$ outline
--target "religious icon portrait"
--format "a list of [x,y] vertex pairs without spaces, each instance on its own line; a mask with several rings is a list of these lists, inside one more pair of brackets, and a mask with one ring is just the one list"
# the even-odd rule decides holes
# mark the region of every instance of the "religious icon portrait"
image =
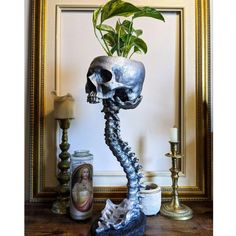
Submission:
[[76,168],[73,173],[71,182],[72,186],[72,193],[71,191],[73,205],[74,205],[76,209],[82,212],[84,212],[88,211],[92,207],[93,199],[92,169],[92,165],[88,164],[83,164]]

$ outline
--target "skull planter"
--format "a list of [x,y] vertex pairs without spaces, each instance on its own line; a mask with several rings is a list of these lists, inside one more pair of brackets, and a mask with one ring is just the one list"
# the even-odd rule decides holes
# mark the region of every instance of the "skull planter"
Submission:
[[105,112],[105,140],[110,149],[119,162],[126,174],[127,180],[128,194],[127,199],[124,199],[119,205],[114,204],[108,199],[105,207],[100,218],[92,227],[92,235],[143,235],[145,226],[146,219],[141,210],[139,191],[140,191],[141,185],[140,181],[143,176],[141,169],[142,168],[127,142],[123,141],[120,136],[120,121],[118,115],[120,109],[133,109],[138,106],[142,99],[141,93],[145,75],[145,70],[144,65],[140,62],[122,57],[99,56],[93,60],[89,68],[87,75],[86,92],[88,95],[87,99],[89,103],[97,103],[102,101],[104,106],[102,112]]
[[88,102],[92,103],[96,103],[103,99],[110,99],[117,103],[120,108],[127,109],[133,109],[140,103],[141,99],[140,95],[142,90],[143,83],[145,75],[145,70],[144,65],[140,62],[122,57],[115,57],[101,56],[94,59],[91,64],[88,71],[87,76],[86,93],[88,93]]

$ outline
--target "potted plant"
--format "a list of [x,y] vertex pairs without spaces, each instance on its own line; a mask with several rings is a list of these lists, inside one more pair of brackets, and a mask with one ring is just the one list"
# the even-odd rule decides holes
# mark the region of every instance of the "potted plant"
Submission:
[[[143,32],[141,29],[135,29],[134,24],[135,19],[142,17],[149,17],[164,21],[164,17],[159,11],[154,8],[149,7],[145,7],[139,8],[128,2],[125,2],[121,0],[110,0],[103,6],[94,11],[92,20],[93,22],[94,33],[99,42],[104,50],[108,56],[115,56],[113,55],[121,56],[127,58],[131,58],[133,54],[138,53],[147,53],[148,48],[144,40],[140,37]],[[121,16],[126,18],[122,20],[118,18],[118,19],[113,27],[110,25],[106,24],[106,20],[117,16]]]
[[[130,59],[135,53],[147,53],[148,48],[145,42],[141,37],[143,30],[135,28],[134,23],[135,19],[142,17],[150,17],[159,20],[164,21],[162,14],[154,8],[148,7],[137,7],[130,3],[119,0],[110,0],[105,5],[100,7],[94,11],[92,20],[94,33],[99,42],[107,55],[97,57],[92,61],[88,70],[87,77],[86,90],[88,102],[93,103],[97,103],[103,101],[106,123],[105,132],[105,139],[106,143],[123,168],[127,178],[128,196],[123,202],[117,205],[108,200],[105,208],[100,219],[94,227],[97,234],[101,233],[108,230],[121,230],[120,235],[130,231],[130,222],[134,225],[131,227],[141,233],[137,235],[142,235],[145,227],[145,215],[141,212],[140,191],[142,186],[140,181],[143,176],[141,170],[141,166],[128,144],[121,139],[119,119],[118,115],[119,109],[135,109],[142,99],[141,93],[145,75],[145,68],[142,62]],[[107,24],[107,20],[114,17],[119,17],[113,26]]]
[[[120,0],[110,0],[105,5],[98,8],[93,12],[92,22],[95,36],[104,50],[107,56],[100,56],[95,58],[92,62],[88,71],[87,78],[86,91],[88,94],[88,101],[91,103],[97,103],[102,99],[113,98],[116,89],[116,100],[126,102],[125,104],[119,103],[125,109],[135,108],[139,103],[141,99],[138,99],[142,89],[142,85],[145,77],[145,69],[142,63],[134,60],[130,60],[135,53],[147,53],[148,47],[144,40],[141,37],[144,30],[135,28],[134,23],[137,18],[144,17],[148,17],[163,21],[165,20],[163,16],[157,9],[150,7],[138,7],[128,2]],[[107,20],[115,17],[122,17],[122,19],[118,18],[114,24],[114,25],[107,24]],[[134,71],[135,69],[136,73],[130,73]],[[126,68],[130,65],[129,69]]]

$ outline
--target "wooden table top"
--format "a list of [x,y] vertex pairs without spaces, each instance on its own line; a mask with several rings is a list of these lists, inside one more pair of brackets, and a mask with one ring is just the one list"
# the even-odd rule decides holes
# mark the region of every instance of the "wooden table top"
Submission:
[[[25,210],[25,235],[28,236],[58,235],[67,236],[89,236],[91,222],[99,215],[104,206],[103,204],[94,204],[93,217],[90,219],[82,221],[76,221],[71,219],[69,215],[57,215],[51,212],[51,204],[47,203],[26,203]],[[212,202],[205,202],[198,201],[194,202],[182,202],[193,209],[194,215],[192,219],[185,221],[180,221],[172,220],[158,214],[154,216],[148,216],[144,236],[187,236],[191,235],[204,236],[208,236],[213,235],[213,206]]]

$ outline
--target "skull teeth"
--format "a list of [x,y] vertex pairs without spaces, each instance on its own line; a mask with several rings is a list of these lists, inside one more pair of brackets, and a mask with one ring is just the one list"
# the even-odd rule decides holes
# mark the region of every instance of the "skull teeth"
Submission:
[[87,98],[87,101],[90,103],[95,104],[100,102],[101,100],[101,99],[97,97],[96,92],[92,91],[93,92],[90,92]]

